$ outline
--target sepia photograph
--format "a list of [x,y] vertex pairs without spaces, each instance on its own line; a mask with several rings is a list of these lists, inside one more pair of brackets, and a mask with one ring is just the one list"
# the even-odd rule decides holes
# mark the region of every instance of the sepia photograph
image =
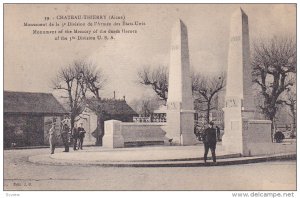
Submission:
[[276,197],[295,197],[294,193],[297,189],[297,121],[296,117],[297,7],[297,3],[241,4],[174,4],[127,3],[121,4],[32,3],[28,4],[3,3],[3,192],[20,191],[251,191],[247,194],[232,193],[232,197],[269,197],[264,191],[284,191]]

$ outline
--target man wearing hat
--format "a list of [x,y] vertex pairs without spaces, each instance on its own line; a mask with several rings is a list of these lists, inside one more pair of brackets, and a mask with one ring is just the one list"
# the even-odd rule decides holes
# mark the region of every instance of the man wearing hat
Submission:
[[216,157],[215,152],[217,140],[216,136],[217,136],[215,127],[214,129],[213,127],[214,123],[213,122],[209,122],[209,126],[208,128],[204,130],[203,135],[203,141],[205,150],[204,155],[204,160],[205,164],[207,160],[207,155],[210,148],[212,154],[213,162],[216,163]]
[[63,152],[69,152],[69,141],[68,143],[69,137],[68,138],[70,129],[67,123],[66,122],[62,122],[61,131],[60,129],[61,135],[61,136],[65,149]]
[[82,151],[83,142],[85,135],[86,132],[84,128],[83,127],[83,123],[80,123],[80,125],[77,130],[78,130],[79,136],[79,140],[78,149],[81,149]]

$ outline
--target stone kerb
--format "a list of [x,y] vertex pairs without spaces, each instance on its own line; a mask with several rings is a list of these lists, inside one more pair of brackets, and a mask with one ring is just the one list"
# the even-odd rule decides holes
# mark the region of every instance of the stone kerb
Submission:
[[154,145],[161,145],[167,142],[165,137],[166,133],[166,123],[135,123],[123,122],[115,120],[105,121],[105,133],[103,141],[103,146],[109,148],[119,148],[126,147],[126,145],[141,145],[139,144],[145,145],[149,144]]

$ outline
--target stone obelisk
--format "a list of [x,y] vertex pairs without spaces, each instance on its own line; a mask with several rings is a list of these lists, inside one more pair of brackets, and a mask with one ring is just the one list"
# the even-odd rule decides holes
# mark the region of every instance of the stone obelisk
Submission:
[[[262,134],[262,132],[258,135],[253,132],[249,132],[257,126],[257,120],[254,120],[255,116],[255,109],[251,75],[252,71],[250,60],[249,30],[248,23],[248,17],[243,10],[240,8],[232,14],[230,26],[230,37],[228,57],[227,79],[225,100],[224,117],[225,132],[222,143],[227,151],[248,155],[249,150],[247,144]],[[259,122],[264,129],[269,127],[269,121],[267,122]],[[265,142],[270,141],[264,136],[259,139]],[[249,128],[250,119],[251,121],[251,127]]]
[[[242,106],[243,110],[247,111],[255,109],[252,91],[252,81],[251,76],[252,70],[250,62],[250,51],[249,38],[248,17],[241,8],[234,12],[231,18],[230,41],[229,47],[228,60],[227,80],[226,89],[226,99],[235,99],[239,98],[242,102]],[[251,114],[248,116],[252,117],[255,115]]]
[[174,144],[179,145],[191,145],[196,143],[196,139],[194,133],[194,108],[192,94],[191,78],[189,57],[188,38],[187,28],[185,24],[181,20],[177,20],[172,30],[171,50],[170,55],[169,78],[168,96],[167,105],[167,138],[172,139]]

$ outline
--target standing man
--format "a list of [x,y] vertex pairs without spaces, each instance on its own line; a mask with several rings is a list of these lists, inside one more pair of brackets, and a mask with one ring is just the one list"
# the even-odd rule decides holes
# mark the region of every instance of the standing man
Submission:
[[79,137],[79,133],[77,127],[77,125],[75,124],[72,131],[73,145],[73,149],[74,151],[78,149],[76,148],[77,146],[77,142]]
[[57,142],[56,135],[55,126],[55,122],[53,122],[51,127],[49,131],[49,142],[50,146],[51,154],[54,154],[55,147]]
[[86,131],[85,131],[83,127],[83,123],[80,123],[80,127],[78,127],[78,130],[77,128],[79,135],[79,142],[78,149],[81,149],[82,151],[83,140],[85,136]]
[[69,144],[68,139],[69,139],[68,135],[69,137],[69,130],[70,130],[68,125],[65,121],[62,125],[61,130],[61,136],[65,149],[63,152],[69,152]]
[[204,163],[206,163],[207,159],[207,155],[210,148],[212,154],[213,162],[216,163],[216,157],[215,152],[217,140],[216,139],[216,130],[217,129],[213,128],[214,123],[213,122],[209,122],[209,127],[206,129],[205,130],[203,134],[203,141],[205,150],[204,155]]

